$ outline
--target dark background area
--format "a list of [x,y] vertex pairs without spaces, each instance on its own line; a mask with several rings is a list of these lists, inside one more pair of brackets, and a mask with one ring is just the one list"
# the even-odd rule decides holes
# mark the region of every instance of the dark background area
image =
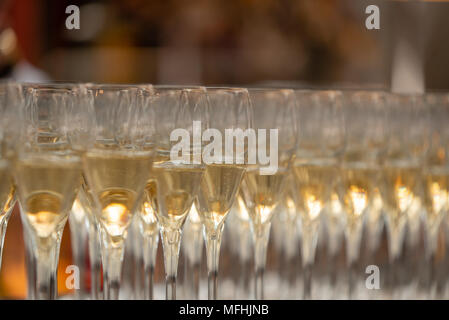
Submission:
[[[5,25],[12,26],[17,36],[20,56],[45,72],[50,79],[115,82],[185,83],[249,85],[277,81],[304,86],[353,84],[359,86],[390,86],[395,47],[404,38],[407,42],[406,50],[418,53],[427,88],[449,88],[447,57],[449,53],[447,41],[449,30],[449,4],[444,1],[429,2],[419,1],[309,0],[136,0],[122,1],[4,0],[3,10],[8,12]],[[381,30],[366,30],[365,25],[365,8],[371,4],[379,5],[381,12]],[[66,30],[65,25],[65,8],[71,4],[79,5],[81,13],[81,30]]]

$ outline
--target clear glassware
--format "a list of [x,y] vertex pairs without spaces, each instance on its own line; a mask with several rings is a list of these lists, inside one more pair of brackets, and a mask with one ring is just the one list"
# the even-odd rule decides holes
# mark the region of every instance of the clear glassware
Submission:
[[[156,185],[152,179],[147,185],[145,189],[144,200],[141,206],[137,222],[139,227],[140,237],[139,236],[140,243],[135,242],[135,252],[141,246],[140,253],[136,253],[136,257],[140,256],[142,259],[142,267],[139,262],[138,268],[142,270],[143,274],[141,278],[143,279],[143,299],[150,300],[154,299],[154,271],[156,263],[156,257],[159,241],[159,228],[156,217],[155,210],[157,210],[157,204]],[[140,287],[137,283],[135,287]]]
[[85,211],[88,237],[88,250],[90,274],[90,298],[93,300],[98,300],[103,298],[102,281],[101,249],[99,227],[95,214],[96,207],[94,201],[93,195],[91,194],[90,190],[86,184],[86,178],[83,172],[82,185],[78,193],[78,200]]
[[234,299],[249,299],[252,292],[251,288],[253,268],[252,264],[253,252],[253,242],[251,230],[251,223],[250,216],[243,197],[243,181],[236,198],[227,223],[229,225],[228,229],[234,254],[238,259],[239,264],[236,264],[233,274],[234,278],[234,286],[235,290],[234,295]]
[[[29,236],[27,235],[31,234],[31,231],[23,232],[25,252],[25,259],[27,283],[27,299],[32,300],[36,299],[37,295],[36,280],[36,274],[35,276],[36,268],[36,258],[33,251],[33,246]],[[22,83],[22,91],[24,102],[22,103],[26,103],[30,97],[31,90],[37,85],[33,84]],[[21,217],[23,228],[28,227],[26,221],[24,221],[24,215],[22,215],[22,207],[19,201],[19,209],[21,213]]]
[[[89,220],[88,210],[86,207],[87,203],[82,203],[82,190],[80,190],[72,208],[71,214],[69,214],[69,224],[71,232],[71,244],[74,264],[79,268],[80,280],[80,288],[75,291],[75,298],[81,299],[86,292],[86,285],[88,278],[86,264],[88,252],[87,247],[90,238],[88,233],[89,227]],[[90,84],[75,82],[69,82],[56,81],[44,83],[24,83],[22,87],[25,99],[29,98],[32,91],[36,88],[59,89],[73,90],[79,92],[79,99],[88,99],[85,89],[85,87]],[[26,258],[27,269],[31,270],[35,268],[33,264],[34,258],[29,250],[30,254]],[[31,278],[28,281],[30,295],[37,289],[30,287],[36,282]],[[93,252],[93,256],[99,260],[99,251]],[[32,278],[32,272],[28,272],[27,275]],[[96,278],[91,273],[91,280]],[[25,239],[25,245],[28,247],[27,239]],[[97,277],[101,271],[99,269]]]
[[156,152],[150,180],[154,181],[157,195],[157,210],[154,210],[160,229],[163,248],[166,280],[166,298],[170,300],[176,299],[176,284],[179,254],[182,231],[184,224],[198,190],[204,171],[204,166],[201,155],[203,142],[200,135],[208,125],[206,92],[204,87],[183,88],[179,87],[155,87],[151,105],[156,118],[155,129],[155,144]]
[[[356,265],[359,255],[363,229],[369,210],[380,210],[376,206],[376,189],[380,188],[381,161],[380,156],[385,148],[385,93],[377,91],[344,91],[343,96],[343,104],[345,139],[345,145],[342,155],[340,170],[342,187],[341,196],[343,207],[346,217],[345,231],[346,243],[346,261],[348,269],[348,299],[354,298],[355,293],[356,275],[361,274]],[[377,224],[379,220],[373,219],[370,223]],[[377,226],[366,225],[374,230]]]
[[[196,207],[203,225],[206,247],[208,278],[208,300],[216,300],[218,296],[218,270],[221,241],[225,220],[233,204],[245,171],[245,131],[251,127],[251,114],[248,90],[239,88],[207,88],[209,124],[211,131],[206,130],[204,134],[214,139],[213,149],[204,150],[203,157],[209,156],[204,175],[201,181],[196,203]],[[226,147],[222,148],[222,143],[214,140],[226,137],[227,130],[235,130],[235,140],[224,142]]]
[[429,293],[436,289],[440,292],[436,267],[436,256],[440,227],[446,218],[449,208],[449,161],[448,157],[449,139],[449,130],[447,123],[449,116],[449,94],[445,93],[429,93],[425,95],[425,103],[429,109],[429,114],[431,124],[429,128],[429,148],[425,158],[424,169],[424,190],[423,203],[426,209],[425,222],[425,259],[429,274],[427,278],[426,289]]
[[387,112],[386,123],[386,151],[382,163],[382,170],[383,186],[380,190],[384,207],[388,240],[389,268],[390,285],[392,289],[393,298],[399,298],[403,291],[404,280],[410,277],[411,269],[402,258],[406,229],[410,239],[417,239],[419,228],[413,227],[419,225],[421,219],[423,192],[422,166],[428,146],[428,132],[429,110],[425,104],[422,95],[410,94],[387,94],[386,99]]
[[[81,196],[82,190],[80,189],[74,202],[70,213],[68,217],[71,235],[71,241],[73,261],[75,265],[79,268],[80,282],[79,280],[80,288],[75,290],[75,299],[83,299],[87,291],[86,285],[88,277],[87,272],[87,261],[89,245],[89,218],[88,216],[89,212],[85,207],[87,204],[81,200],[82,194]],[[90,103],[84,84],[53,84],[53,87],[65,88],[79,92],[81,102],[85,98],[86,103]]]
[[293,173],[290,172],[286,181],[282,199],[283,205],[283,218],[282,223],[284,227],[282,229],[284,235],[282,245],[285,264],[285,269],[283,273],[287,299],[294,299],[296,296],[296,283],[297,259],[299,240],[301,233],[299,228],[300,224],[298,223],[299,215],[294,198],[295,191]]
[[[135,219],[133,221],[131,230],[132,232],[132,239],[130,239],[130,249],[134,267],[133,281],[132,285],[135,298],[150,300],[154,299],[154,270],[156,262],[156,255],[159,242],[159,229],[154,211],[157,210],[157,203],[154,185],[154,180],[150,179],[147,183],[143,193],[142,202],[138,205]],[[138,84],[137,86],[141,91],[140,98],[150,103],[154,92],[152,84]],[[147,148],[154,148],[154,141],[147,140]],[[149,119],[148,124],[154,126],[153,119]],[[151,135],[154,135],[154,129],[151,129]]]
[[121,85],[90,85],[87,89],[88,94],[92,96],[94,112],[92,142],[83,157],[83,166],[87,184],[83,184],[85,193],[92,196],[94,203],[94,216],[100,232],[101,254],[103,269],[104,298],[108,300],[114,300],[119,298],[122,265],[124,252],[124,246],[128,228],[142,196],[151,168],[153,151],[150,137],[152,133],[151,117],[149,104],[142,89],[137,87]]
[[193,299],[198,300],[200,296],[201,264],[202,262],[204,242],[203,237],[203,227],[195,203],[193,203],[189,213],[184,227],[183,251],[185,257],[184,272],[185,275],[184,280],[185,283],[184,288],[184,299]]
[[248,145],[248,154],[253,156],[257,154],[258,158],[248,162],[248,166],[242,183],[243,197],[250,216],[254,242],[255,284],[255,295],[258,300],[264,299],[264,287],[263,282],[266,263],[266,257],[272,217],[274,210],[278,204],[285,179],[287,175],[296,145],[295,97],[293,90],[283,89],[249,89],[253,118],[253,128],[258,131],[258,146],[256,151],[253,144]]
[[[332,211],[333,198],[338,180],[339,155],[344,147],[343,115],[342,110],[341,91],[307,91],[295,90],[297,100],[298,128],[298,143],[295,161],[293,167],[296,190],[295,197],[296,207],[300,214],[301,226],[301,247],[303,270],[303,299],[310,299],[312,295],[312,268],[315,258],[315,254],[318,237],[321,228],[322,214],[328,206]],[[334,210],[333,213],[339,214],[339,210]]]
[[127,232],[127,236],[125,240],[125,249],[122,266],[121,289],[120,299],[143,299],[143,262],[142,237],[140,231],[140,225],[137,211],[133,216],[133,217]]
[[77,90],[60,89],[39,87],[32,89],[23,113],[23,124],[17,148],[17,154],[14,158],[13,172],[22,209],[21,214],[25,225],[24,230],[27,234],[26,239],[36,260],[34,277],[36,282],[36,299],[55,299],[57,295],[57,280],[56,275],[62,232],[78,190],[81,184],[81,155],[84,151],[84,143],[87,136],[89,113],[82,99],[82,94]]
[[70,229],[72,253],[74,265],[75,265],[79,268],[80,282],[80,288],[75,290],[75,299],[83,299],[86,292],[87,269],[86,268],[88,251],[88,221],[87,212],[78,197],[77,197],[74,202],[68,218]]
[[17,128],[20,128],[19,123],[20,119],[19,115],[25,101],[22,89],[20,84],[12,82],[2,82],[0,85],[0,182],[0,269],[2,262],[4,240],[9,219],[13,210],[16,200],[16,188],[11,171],[12,165],[11,163],[14,156],[14,151],[18,136]]
[[338,281],[342,278],[339,272],[339,264],[340,256],[344,242],[346,219],[346,215],[343,208],[341,193],[341,181],[339,177],[335,177],[336,182],[332,186],[331,191],[330,200],[325,207],[321,215],[321,220],[322,228],[320,228],[320,235],[326,234],[327,253],[329,261],[327,269],[328,283],[330,287],[329,297],[333,299],[338,299],[342,297],[342,291],[339,287],[344,281]]

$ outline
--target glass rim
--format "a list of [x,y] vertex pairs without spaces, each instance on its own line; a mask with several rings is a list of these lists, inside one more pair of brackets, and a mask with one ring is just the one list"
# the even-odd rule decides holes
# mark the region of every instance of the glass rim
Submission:
[[225,92],[238,93],[242,92],[243,93],[248,93],[248,89],[243,87],[206,87],[206,91],[209,92]]
[[95,90],[116,91],[127,91],[143,89],[144,88],[137,86],[139,85],[118,84],[108,83],[89,83],[85,85],[85,86],[87,90]]
[[169,84],[165,85],[157,84],[158,85],[153,85],[153,88],[156,90],[201,90],[205,91],[206,90],[206,86],[200,85],[185,85]]
[[262,87],[254,87],[252,88],[247,88],[248,92],[268,92],[266,93],[273,92],[289,93],[293,94],[294,93],[294,89],[284,88],[280,88]]
[[295,95],[308,94],[339,94],[339,95],[343,94],[343,91],[338,89],[293,89]]
[[53,88],[43,87],[40,87],[36,88],[29,88],[29,92],[32,93],[38,92],[41,93],[52,93],[57,94],[55,93],[66,94],[74,94],[74,92],[72,89],[66,88]]

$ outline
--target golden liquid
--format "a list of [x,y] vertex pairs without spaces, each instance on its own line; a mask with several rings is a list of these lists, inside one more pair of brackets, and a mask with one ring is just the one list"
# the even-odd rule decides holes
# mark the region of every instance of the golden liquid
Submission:
[[122,238],[132,218],[134,212],[149,176],[152,158],[150,152],[93,150],[84,155],[83,160],[88,186],[99,210],[95,210],[98,219],[110,237],[118,241]]
[[297,199],[299,211],[305,221],[312,221],[318,219],[325,206],[333,201],[332,194],[337,177],[337,168],[334,163],[326,161],[317,161],[304,163],[297,161],[293,168],[297,191]]
[[204,174],[201,180],[200,188],[198,198],[197,206],[201,219],[207,230],[214,231],[221,225],[229,211],[233,203],[242,180],[245,170],[244,166],[220,164],[207,165]]
[[449,170],[445,167],[433,166],[425,170],[424,177],[425,182],[424,187],[424,204],[427,210],[427,217],[430,223],[440,218],[449,208]]
[[381,218],[383,213],[383,200],[380,192],[380,188],[382,188],[382,182],[380,181],[380,177],[378,177],[377,184],[375,184],[370,196],[371,202],[370,207],[368,212],[367,221],[368,227],[376,227],[376,226]]
[[154,234],[158,232],[158,225],[156,215],[158,209],[157,196],[157,184],[155,179],[150,179],[147,183],[145,188],[144,197],[141,207],[140,212],[140,217],[143,221],[143,225],[144,233],[149,234]]
[[249,222],[250,220],[249,212],[244,200],[243,187],[244,189],[244,183],[242,183],[236,199],[236,212],[237,216],[241,221],[245,222]]
[[[91,190],[88,185],[85,176],[83,172],[81,186],[74,204],[72,208],[72,213],[74,213],[75,205],[79,205],[80,208],[84,210],[84,216],[88,218],[89,223],[96,224],[96,218],[94,213],[96,206],[94,197]],[[79,202],[79,204],[76,203]]]
[[160,227],[176,230],[183,226],[186,217],[192,205],[194,198],[197,193],[204,170],[203,167],[188,165],[176,165],[169,161],[160,161],[153,164],[152,172],[156,181],[158,198],[158,209],[156,213]]
[[250,167],[245,174],[244,179],[244,189],[243,191],[245,203],[251,218],[254,225],[262,225],[270,221],[275,208],[281,199],[284,181],[287,175],[287,169],[283,168],[279,168],[275,174],[271,175],[261,175],[258,167]]
[[371,205],[371,201],[374,197],[375,186],[377,185],[378,174],[379,170],[374,167],[370,167],[363,165],[345,165],[341,168],[341,172],[343,191],[343,206],[349,220],[361,218],[367,208]]
[[397,224],[402,217],[407,214],[407,211],[411,210],[415,211],[420,204],[421,199],[420,195],[421,181],[421,170],[418,166],[395,165],[388,165],[383,168],[384,187],[380,189],[382,196],[384,207],[391,223]]
[[297,217],[297,212],[294,193],[295,191],[295,187],[293,179],[293,174],[290,173],[287,178],[286,181],[283,195],[283,199],[286,216],[289,222],[290,221],[294,221]]
[[[72,221],[71,219],[73,218],[75,222],[80,223],[82,223],[85,217],[85,210],[83,205],[80,199],[80,196],[78,195],[74,201],[71,211],[70,221]],[[79,193],[82,191],[80,189]]]
[[8,160],[0,160],[0,219],[2,219],[5,215],[9,213],[15,203],[15,187],[13,181],[12,175],[11,174],[11,170],[8,165]]
[[16,180],[18,187],[18,193],[21,204],[29,223],[39,237],[46,238],[59,229],[64,226],[73,203],[81,183],[81,174],[82,168],[79,156],[30,156],[26,158],[16,159],[14,169]]

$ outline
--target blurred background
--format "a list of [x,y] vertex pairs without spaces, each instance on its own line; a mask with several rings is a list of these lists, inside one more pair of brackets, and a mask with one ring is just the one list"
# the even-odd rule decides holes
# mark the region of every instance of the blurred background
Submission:
[[[449,1],[315,0],[111,0],[98,1],[34,0],[0,0],[0,77],[32,82],[49,80],[72,81],[171,84],[240,85],[244,86],[261,85],[297,87],[347,87],[392,88],[398,91],[415,91],[449,89]],[[26,284],[22,228],[17,209],[10,220],[6,237],[2,272],[0,276],[0,296],[8,298],[25,298]],[[62,244],[59,275],[60,293],[66,293],[64,269],[71,263],[69,228],[67,224]],[[367,30],[365,26],[365,8],[373,3],[380,8],[380,30]],[[68,30],[65,25],[68,5],[77,5],[80,9],[80,30]],[[163,267],[159,258],[157,279],[162,280]]]

